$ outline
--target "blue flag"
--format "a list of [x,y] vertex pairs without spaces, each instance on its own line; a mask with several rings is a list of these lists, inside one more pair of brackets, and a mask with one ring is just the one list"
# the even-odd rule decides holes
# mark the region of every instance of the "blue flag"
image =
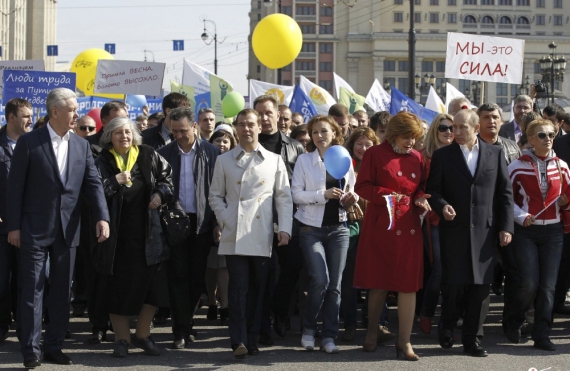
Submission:
[[304,123],[306,123],[314,116],[318,114],[315,107],[307,95],[303,92],[297,84],[295,87],[291,101],[289,107],[292,112],[298,112],[302,114]]
[[419,118],[427,121],[429,126],[433,120],[438,114],[438,112],[433,111],[424,107],[407,96],[396,88],[392,87],[391,90],[391,97],[390,114],[394,115],[401,111],[406,111],[417,115]]

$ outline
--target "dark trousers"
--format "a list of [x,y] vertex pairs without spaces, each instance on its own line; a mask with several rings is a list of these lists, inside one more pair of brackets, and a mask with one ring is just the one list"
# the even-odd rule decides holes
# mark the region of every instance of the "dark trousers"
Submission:
[[287,246],[277,246],[277,243],[274,243],[274,251],[277,256],[279,267],[279,276],[272,297],[272,310],[275,315],[281,318],[288,318],[291,300],[296,289],[299,279],[301,270],[303,266],[303,257],[299,242],[299,236],[293,236]]
[[43,352],[50,352],[61,349],[69,322],[70,290],[76,251],[74,247],[69,248],[65,243],[61,230],[51,246],[38,246],[22,244],[19,250],[18,284],[19,288],[18,325],[20,337],[21,351],[24,357],[33,353],[40,356],[40,340],[42,328],[42,312],[43,304],[42,300],[45,283],[46,269],[46,262],[49,255],[50,263],[50,271],[49,276],[50,288],[47,300],[48,312],[50,319],[45,332],[43,344]]
[[213,234],[211,230],[198,235],[194,234],[188,239],[186,244],[179,246],[171,246],[171,253],[169,261],[167,263],[167,270],[168,288],[170,299],[171,312],[173,323],[172,331],[175,337],[185,336],[188,337],[192,328],[192,323],[195,310],[203,290],[207,262],[207,258],[210,248],[213,244]]
[[13,287],[17,284],[17,262],[18,248],[12,245],[7,242],[7,235],[2,234],[0,237],[0,328],[8,330],[12,320],[12,312],[16,313],[17,301],[17,295],[14,295]]
[[81,240],[79,245],[76,249],[76,257],[74,271],[73,282],[72,286],[73,298],[71,304],[74,309],[85,309],[87,306],[87,278],[85,272],[85,260],[84,255],[90,253],[89,245],[88,240],[86,245],[81,244]]
[[532,330],[532,337],[535,341],[549,338],[552,325],[552,313],[554,301],[554,294],[563,243],[563,231],[560,223],[549,225],[532,225],[525,228],[516,224],[512,243],[514,254],[520,274],[520,279],[516,298],[514,302],[509,329],[514,330],[520,328],[524,321],[526,312],[534,302],[534,324]]
[[560,266],[558,271],[558,275],[556,285],[554,297],[554,307],[564,305],[566,294],[570,288],[570,234],[564,234],[562,256],[560,260]]
[[254,347],[257,345],[256,339],[260,331],[262,304],[263,296],[268,276],[270,257],[250,256],[226,255],[226,263],[229,275],[228,299],[229,319],[229,330],[231,345],[237,345],[242,343],[246,346]]
[[[82,204],[82,212],[80,242],[80,248],[84,250],[78,253],[83,260],[83,272],[76,272],[75,277],[82,275],[85,280],[87,299],[87,308],[89,321],[92,325],[92,333],[99,331],[106,332],[109,327],[109,312],[107,306],[107,288],[106,275],[102,275],[97,273],[91,253],[97,244],[97,238],[95,235],[95,223],[92,219],[86,203]],[[87,249],[82,248],[88,245]]]
[[515,248],[512,243],[506,246],[498,248],[501,258],[501,264],[504,275],[504,302],[502,323],[503,331],[507,332],[507,326],[512,317],[513,310],[518,290],[520,272],[517,268],[516,259],[514,253]]
[[463,319],[462,340],[463,346],[470,346],[475,343],[480,343],[483,337],[483,324],[488,312],[490,298],[489,294],[490,290],[490,285],[478,285],[474,284],[462,285],[457,285],[441,284],[442,292],[441,322],[444,329],[452,331],[460,317],[464,314]]
[[[347,252],[345,268],[342,275],[341,290],[341,294],[340,315],[342,316],[345,328],[352,326],[357,327],[357,289],[353,287],[354,276],[357,251],[359,238],[359,234],[355,235],[350,237],[349,243],[349,247]],[[353,223],[349,223],[349,227],[351,232],[353,231]]]

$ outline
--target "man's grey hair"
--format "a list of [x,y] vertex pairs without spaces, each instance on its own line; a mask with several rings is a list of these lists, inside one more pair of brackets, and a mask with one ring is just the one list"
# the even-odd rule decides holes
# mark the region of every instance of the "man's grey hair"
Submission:
[[518,95],[514,100],[513,106],[521,102],[527,102],[531,107],[533,106],[533,102],[531,97],[527,95]]
[[54,107],[60,107],[65,105],[65,101],[71,98],[77,98],[75,92],[67,88],[58,88],[51,90],[48,94],[46,101],[46,108],[49,115]]
[[116,117],[109,122],[106,126],[102,136],[100,140],[100,146],[107,149],[113,149],[112,138],[113,132],[118,129],[128,126],[130,129],[133,137],[132,144],[138,146],[142,144],[142,137],[135,125],[129,118],[120,117]]
[[176,107],[178,108],[173,108],[170,112],[170,120],[173,121],[180,121],[184,119],[185,118],[187,118],[191,126],[195,123],[195,116],[194,111],[192,108],[188,107]]
[[501,107],[495,103],[484,103],[478,108],[477,113],[479,116],[485,111],[491,112],[497,110],[499,114],[500,117],[501,115],[501,121],[502,119],[502,115],[503,113]]
[[458,113],[461,108],[462,105],[467,105],[468,109],[470,109],[472,105],[470,101],[465,97],[458,97],[451,100],[448,106],[448,113],[453,116]]
[[454,123],[458,116],[464,116],[464,119],[466,123],[473,127],[478,124],[479,124],[479,117],[477,113],[470,109],[466,109],[468,110],[460,110],[454,117]]

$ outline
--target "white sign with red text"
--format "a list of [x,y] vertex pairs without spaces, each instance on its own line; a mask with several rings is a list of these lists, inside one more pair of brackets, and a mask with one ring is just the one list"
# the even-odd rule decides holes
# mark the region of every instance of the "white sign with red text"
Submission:
[[525,40],[497,37],[448,32],[448,37],[446,58],[445,77],[479,81],[496,82],[516,84],[521,84],[523,79],[523,63]]
[[117,60],[98,60],[94,91],[96,93],[109,93],[126,94],[149,95],[160,96],[161,92],[165,68],[165,63]]

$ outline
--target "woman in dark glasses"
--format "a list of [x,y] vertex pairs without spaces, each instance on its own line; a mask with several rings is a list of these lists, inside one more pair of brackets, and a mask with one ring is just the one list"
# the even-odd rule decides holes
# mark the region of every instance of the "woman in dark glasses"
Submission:
[[525,313],[534,302],[534,325],[532,329],[532,336],[534,347],[553,352],[555,348],[549,337],[552,324],[552,314],[555,288],[563,245],[563,229],[561,221],[561,209],[567,209],[570,194],[569,179],[570,172],[566,163],[558,158],[551,148],[558,129],[550,120],[538,119],[531,122],[526,128],[527,139],[532,149],[524,151],[522,156],[508,166],[509,173],[513,188],[515,227],[512,248],[519,274],[519,284],[517,294],[507,328],[507,338],[513,343],[519,343],[521,335],[520,329],[525,319]]
[[[439,231],[439,217],[435,212],[431,211],[425,215],[425,221],[422,226],[424,239],[424,247],[428,253],[432,267],[430,276],[424,286],[424,292],[420,312],[420,328],[423,333],[430,334],[432,324],[431,320],[435,313],[439,298],[442,273],[442,268],[440,258]],[[425,160],[425,164],[426,178],[429,174],[431,159],[434,151],[452,143],[454,139],[453,128],[452,124],[453,118],[450,114],[439,114],[434,119],[428,130],[425,142],[425,147],[422,153]]]

